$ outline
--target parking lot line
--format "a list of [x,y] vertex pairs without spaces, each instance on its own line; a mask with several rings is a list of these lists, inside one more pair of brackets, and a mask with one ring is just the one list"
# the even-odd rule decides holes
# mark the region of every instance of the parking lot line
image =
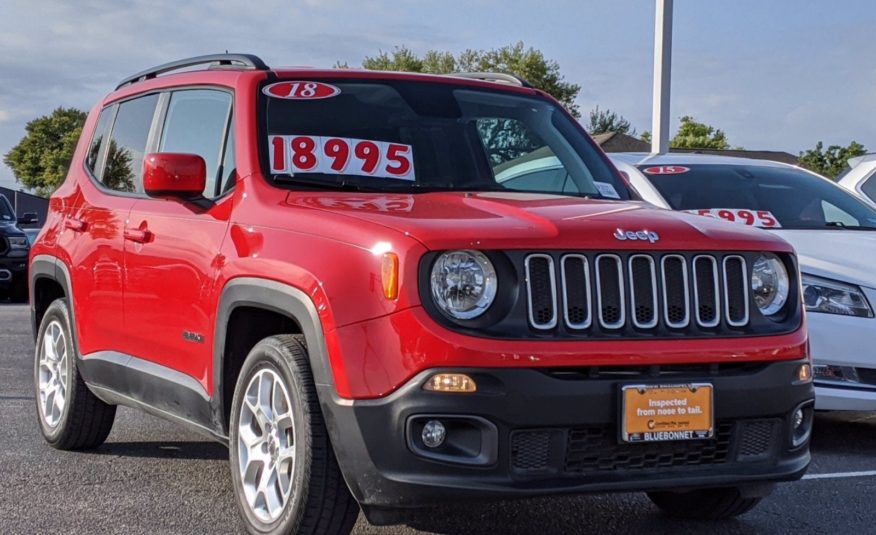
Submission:
[[871,477],[876,476],[876,470],[872,470],[868,471],[844,472],[832,473],[808,474],[803,477],[804,480],[829,479],[854,478],[859,477]]

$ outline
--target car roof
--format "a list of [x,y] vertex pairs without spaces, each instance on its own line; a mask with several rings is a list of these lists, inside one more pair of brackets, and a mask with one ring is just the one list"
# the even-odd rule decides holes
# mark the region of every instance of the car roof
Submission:
[[796,167],[785,163],[767,160],[707,154],[687,153],[671,153],[654,155],[641,152],[608,153],[611,159],[623,162],[632,165],[691,165],[699,164],[724,165],[741,165],[784,168],[794,168]]

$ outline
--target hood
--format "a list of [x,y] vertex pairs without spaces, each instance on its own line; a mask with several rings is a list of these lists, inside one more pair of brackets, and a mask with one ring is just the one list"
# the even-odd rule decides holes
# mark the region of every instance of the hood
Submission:
[[8,221],[0,219],[0,234],[7,236],[25,236],[25,233],[17,227],[17,222],[13,221]]
[[[459,248],[505,249],[688,250],[762,250],[792,252],[791,246],[772,233],[751,229],[709,218],[656,208],[645,203],[592,200],[566,196],[508,192],[447,192],[414,194],[354,194],[339,192],[289,192],[287,204],[339,213],[396,230],[419,241],[431,250]],[[618,228],[622,237],[640,232],[645,239],[617,238]]]
[[801,269],[805,273],[872,288],[876,287],[876,231],[832,230],[775,230],[774,232],[792,244],[797,251]]

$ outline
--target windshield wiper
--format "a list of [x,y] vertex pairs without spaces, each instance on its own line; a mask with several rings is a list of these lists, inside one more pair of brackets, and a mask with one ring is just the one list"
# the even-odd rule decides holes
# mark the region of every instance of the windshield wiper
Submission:
[[825,226],[829,228],[833,228],[841,230],[848,230],[871,231],[876,231],[876,227],[863,226],[857,225],[847,225],[842,222],[838,221],[830,221],[825,223]]
[[[345,179],[337,180],[318,178],[311,178],[315,175],[310,174],[307,178],[288,175],[274,175],[274,181],[280,184],[292,186],[303,187],[315,189],[330,189],[342,191],[379,191],[379,189],[369,187],[359,184],[350,183]],[[339,175],[325,175],[334,177]]]

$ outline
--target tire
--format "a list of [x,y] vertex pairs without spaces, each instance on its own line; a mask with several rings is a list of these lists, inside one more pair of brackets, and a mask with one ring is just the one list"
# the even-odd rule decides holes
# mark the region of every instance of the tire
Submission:
[[110,433],[114,420],[116,407],[102,402],[90,391],[77,372],[78,349],[72,331],[69,311],[66,299],[58,299],[49,306],[42,319],[38,333],[34,359],[34,376],[37,416],[40,429],[45,439],[52,447],[63,450],[91,449],[102,444]]
[[351,532],[358,516],[359,508],[343,478],[330,442],[318,401],[303,337],[294,335],[279,335],[264,339],[251,350],[242,367],[235,389],[230,421],[230,462],[233,487],[240,511],[249,532],[253,534],[347,535]]
[[679,518],[705,520],[718,520],[736,517],[748,512],[756,506],[766,496],[745,497],[739,488],[710,488],[681,493],[669,492],[651,492],[647,494],[653,503],[665,513],[670,516]]

